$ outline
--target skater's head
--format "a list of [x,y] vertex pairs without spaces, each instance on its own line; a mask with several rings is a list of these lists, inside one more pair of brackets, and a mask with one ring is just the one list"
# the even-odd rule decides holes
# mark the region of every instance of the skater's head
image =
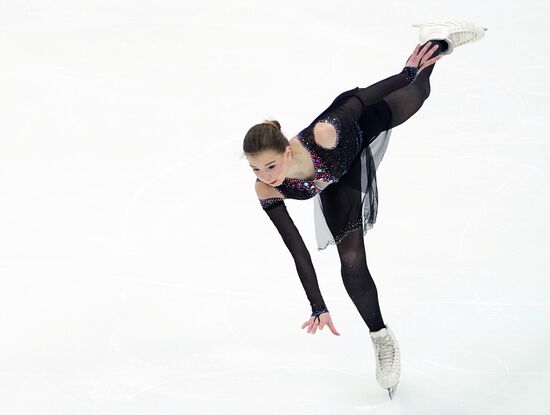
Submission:
[[250,128],[245,137],[243,143],[243,152],[257,178],[261,181],[272,186],[277,186],[283,182],[288,163],[291,158],[291,148],[288,140],[281,131],[281,127],[278,121],[274,120],[267,120],[260,124],[257,124]]

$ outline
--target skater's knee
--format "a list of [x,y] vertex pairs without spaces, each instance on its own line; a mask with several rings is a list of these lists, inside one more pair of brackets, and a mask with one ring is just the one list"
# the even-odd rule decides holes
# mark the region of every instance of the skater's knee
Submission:
[[359,124],[365,134],[369,137],[373,137],[379,134],[380,132],[390,128],[392,113],[391,109],[387,102],[383,99],[377,103],[367,107],[359,121]]
[[347,277],[352,277],[361,273],[365,269],[367,268],[366,259],[364,253],[358,250],[353,250],[345,253],[340,256],[341,264],[341,268],[342,276]]

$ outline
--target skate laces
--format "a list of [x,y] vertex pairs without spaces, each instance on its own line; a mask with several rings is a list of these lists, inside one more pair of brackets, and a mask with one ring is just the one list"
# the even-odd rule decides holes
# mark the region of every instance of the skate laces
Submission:
[[455,22],[447,22],[450,32],[450,37],[453,42],[455,46],[459,46],[468,42],[476,38],[477,34],[471,24],[467,22],[453,23]]
[[378,359],[380,362],[381,368],[391,367],[394,361],[395,353],[395,348],[391,337],[389,334],[385,336],[378,338],[372,338],[377,347]]

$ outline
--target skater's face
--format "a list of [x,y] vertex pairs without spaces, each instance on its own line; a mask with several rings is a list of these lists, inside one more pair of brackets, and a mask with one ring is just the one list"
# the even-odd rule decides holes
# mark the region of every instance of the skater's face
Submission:
[[290,146],[287,146],[284,153],[280,153],[274,150],[265,150],[254,155],[246,154],[250,166],[259,180],[271,186],[277,186],[282,183],[286,176],[287,167],[291,157]]

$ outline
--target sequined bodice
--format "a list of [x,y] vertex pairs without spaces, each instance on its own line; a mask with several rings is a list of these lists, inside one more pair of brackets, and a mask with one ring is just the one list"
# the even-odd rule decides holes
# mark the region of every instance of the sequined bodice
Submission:
[[[338,181],[346,172],[361,149],[362,133],[356,122],[352,127],[346,131],[342,130],[339,119],[332,117],[318,119],[308,127],[300,132],[297,137],[301,143],[308,151],[312,159],[315,171],[315,175],[313,179],[305,179],[285,178],[282,184],[274,187],[278,190],[287,198],[304,200],[312,197],[324,190],[316,185],[314,181],[321,181],[330,184]],[[317,122],[325,122],[329,123],[335,127],[337,135],[337,140],[335,146],[331,148],[327,148],[322,146],[315,141],[313,130]]]

